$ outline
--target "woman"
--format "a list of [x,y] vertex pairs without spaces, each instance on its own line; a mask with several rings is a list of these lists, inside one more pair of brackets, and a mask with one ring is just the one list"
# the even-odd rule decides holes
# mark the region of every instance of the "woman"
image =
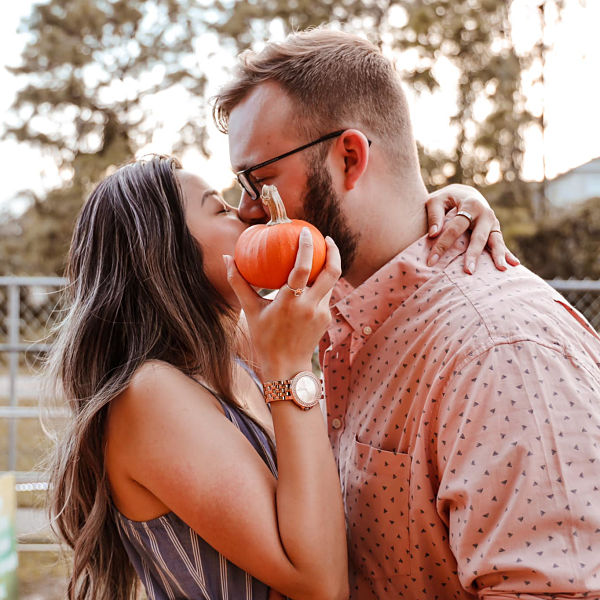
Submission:
[[[312,353],[329,320],[328,300],[341,268],[335,244],[328,238],[326,266],[312,286],[298,298],[291,290],[305,287],[312,255],[311,236],[302,235],[295,268],[273,302],[259,298],[242,279],[230,259],[238,236],[246,226],[214,190],[168,157],[158,157],[124,166],[99,184],[83,207],[75,228],[67,266],[69,308],[49,358],[49,372],[72,409],[72,418],[57,447],[50,478],[51,517],[60,535],[73,550],[73,571],[69,584],[69,598],[102,600],[134,598],[138,575],[150,598],[281,598],[344,598],[347,594],[345,525],[339,481],[320,410],[302,410],[291,401],[273,402],[269,410],[247,364],[251,361],[263,382],[286,380],[310,370]],[[240,324],[241,309],[246,312],[253,352]]]

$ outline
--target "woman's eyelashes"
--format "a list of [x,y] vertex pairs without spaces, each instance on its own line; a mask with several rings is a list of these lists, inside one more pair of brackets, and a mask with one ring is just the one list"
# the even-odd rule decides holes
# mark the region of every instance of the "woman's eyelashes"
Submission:
[[215,214],[226,214],[231,212],[232,208],[224,199],[222,196],[215,194],[211,196],[214,200]]

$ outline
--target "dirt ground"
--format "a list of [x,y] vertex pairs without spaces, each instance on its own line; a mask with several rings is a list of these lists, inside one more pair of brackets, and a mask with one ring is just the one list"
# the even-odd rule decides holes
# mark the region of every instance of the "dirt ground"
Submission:
[[67,568],[63,559],[57,553],[43,552],[19,552],[19,559],[18,575],[19,583],[19,600],[63,600],[66,596],[66,578]]

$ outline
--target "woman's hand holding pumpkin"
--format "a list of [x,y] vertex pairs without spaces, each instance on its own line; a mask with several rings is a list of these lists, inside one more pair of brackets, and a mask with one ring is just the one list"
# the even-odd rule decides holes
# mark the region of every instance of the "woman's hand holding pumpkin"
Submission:
[[290,273],[287,283],[278,292],[274,300],[263,299],[241,276],[232,258],[228,256],[224,257],[227,268],[229,283],[236,294],[245,313],[257,359],[260,363],[263,380],[288,379],[301,370],[311,370],[311,357],[331,318],[329,302],[333,288],[341,273],[341,263],[338,249],[331,238],[326,238],[327,256],[325,265],[311,286],[307,287],[313,256],[313,242],[309,230],[305,227],[300,234],[298,251],[294,267]]

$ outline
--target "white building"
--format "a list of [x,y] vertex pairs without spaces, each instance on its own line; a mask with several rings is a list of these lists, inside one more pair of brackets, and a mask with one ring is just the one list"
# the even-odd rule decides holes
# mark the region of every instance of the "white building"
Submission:
[[587,200],[594,197],[600,197],[600,156],[584,164],[574,168],[546,182],[545,189],[545,195],[550,205],[557,208],[564,207]]

